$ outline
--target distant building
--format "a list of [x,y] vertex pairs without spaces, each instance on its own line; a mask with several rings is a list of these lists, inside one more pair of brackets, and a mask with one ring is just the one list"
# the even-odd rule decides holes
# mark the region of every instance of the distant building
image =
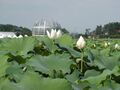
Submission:
[[9,38],[16,36],[15,32],[0,32],[0,38],[11,37]]
[[49,31],[52,29],[61,29],[61,25],[56,22],[49,21],[43,20],[40,21],[35,23],[34,24],[32,28],[32,35],[35,36],[46,35],[46,31],[48,30]]

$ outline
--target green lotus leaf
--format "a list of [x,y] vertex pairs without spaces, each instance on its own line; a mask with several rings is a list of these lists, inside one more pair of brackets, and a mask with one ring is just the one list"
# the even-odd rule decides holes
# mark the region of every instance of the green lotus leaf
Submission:
[[70,35],[65,34],[57,40],[56,41],[60,46],[65,47],[73,47],[73,45],[74,41]]
[[9,66],[8,62],[7,61],[8,57],[6,56],[0,55],[0,77],[5,75],[6,74],[6,70]]
[[80,76],[80,72],[77,70],[75,70],[71,75],[67,75],[65,76],[67,80],[71,82],[72,83],[76,83],[76,81],[80,79],[79,74]]
[[119,67],[116,66],[112,71],[107,69],[106,69],[99,75],[93,76],[95,75],[91,76],[90,76],[81,80],[82,81],[87,81],[91,84],[95,85],[99,85],[102,81],[106,79],[107,76],[111,76],[110,75],[115,73],[119,71]]
[[63,73],[66,74],[64,73],[69,73],[70,71],[70,66],[73,62],[73,61],[69,59],[69,55],[68,54],[64,54],[58,55],[60,54],[56,55],[53,55],[53,54],[49,56],[43,56],[37,55],[31,58],[27,63],[27,65],[29,65],[35,68],[35,70],[39,71],[43,73],[49,74],[52,72],[50,71],[56,70],[57,71],[62,70]]
[[32,37],[26,37],[28,38],[23,38],[15,39],[17,38],[13,39],[8,40],[10,41],[5,42],[0,45],[0,50],[2,53],[2,51],[7,53],[11,53],[19,55],[26,55],[29,51],[33,50],[34,47],[36,43],[36,39]]
[[1,80],[0,78],[0,90],[23,90],[19,88],[20,87],[15,84],[16,83],[11,82],[7,79],[2,78]]
[[60,78],[56,79],[46,78],[42,78],[41,76],[37,74],[32,72],[33,73],[30,72],[26,74],[20,83],[18,83],[18,85],[21,89],[22,90],[73,90],[71,86],[67,80],[63,79],[58,79]]
[[46,47],[50,52],[54,53],[55,50],[57,50],[57,47],[52,39],[50,39],[46,36],[42,37],[36,37],[37,39],[40,43],[44,43]]

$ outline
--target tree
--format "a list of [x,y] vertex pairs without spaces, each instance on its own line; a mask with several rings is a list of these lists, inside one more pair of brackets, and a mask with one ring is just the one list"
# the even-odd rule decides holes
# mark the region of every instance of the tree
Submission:
[[67,29],[63,28],[60,30],[64,33],[68,34],[69,32]]
[[100,24],[98,27],[98,24],[95,30],[91,32],[93,34],[100,37],[110,37],[119,38],[120,36],[120,22],[111,22],[107,24],[106,24],[102,27]]
[[109,35],[113,35],[120,34],[119,29],[120,31],[120,23],[118,22],[114,22],[106,24],[105,24],[103,28],[103,32],[106,33],[104,32],[108,32]]
[[29,35],[33,35],[32,34],[31,30],[25,27],[20,27],[13,25],[7,24],[3,25],[5,24],[0,24],[0,31],[5,32],[15,32],[18,36],[19,34],[26,35],[24,34],[31,36]]
[[95,28],[96,33],[95,31],[96,35],[102,35],[102,26],[101,25],[97,25],[96,30]]
[[85,31],[85,37],[88,37],[90,33],[90,28],[87,28]]

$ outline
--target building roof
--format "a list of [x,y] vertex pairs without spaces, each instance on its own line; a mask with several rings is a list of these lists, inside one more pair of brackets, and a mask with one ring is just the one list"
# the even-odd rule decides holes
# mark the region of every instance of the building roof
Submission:
[[38,21],[34,23],[33,28],[56,28],[57,27],[61,28],[61,25],[59,23],[52,21],[44,20],[40,20],[42,21]]

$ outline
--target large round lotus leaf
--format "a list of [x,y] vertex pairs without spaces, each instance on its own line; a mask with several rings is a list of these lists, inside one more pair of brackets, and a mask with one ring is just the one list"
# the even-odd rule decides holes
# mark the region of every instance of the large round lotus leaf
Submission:
[[18,55],[24,55],[28,53],[29,51],[33,50],[34,46],[36,43],[36,42],[35,38],[29,37],[25,38],[15,39],[10,39],[9,41],[5,42],[0,45],[0,52],[3,52],[1,51],[8,53],[14,53]]
[[73,90],[71,86],[67,80],[63,79],[58,79],[60,78],[56,79],[46,78],[42,78],[41,76],[37,74],[32,72],[33,73],[29,72],[31,73],[26,74],[20,83],[18,83],[18,86],[21,87],[21,90]]
[[6,74],[6,70],[9,66],[7,62],[8,57],[6,56],[0,56],[0,77],[5,75]]
[[65,34],[57,40],[55,41],[59,43],[57,44],[60,44],[60,46],[65,47],[73,47],[73,45],[74,41],[70,35]]
[[64,73],[69,73],[70,71],[70,66],[73,62],[73,61],[69,59],[69,55],[67,54],[68,55],[64,54],[58,55],[60,54],[57,55],[43,56],[38,55],[37,57],[37,55],[31,58],[27,63],[29,65],[35,68],[35,70],[39,71],[43,73],[49,74],[52,72],[50,71],[56,70],[56,71],[60,70]]
[[56,49],[57,51],[57,47],[52,39],[48,38],[47,36],[41,37],[37,36],[39,37],[36,37],[39,42],[40,43],[44,43],[46,47],[49,51],[53,53]]

